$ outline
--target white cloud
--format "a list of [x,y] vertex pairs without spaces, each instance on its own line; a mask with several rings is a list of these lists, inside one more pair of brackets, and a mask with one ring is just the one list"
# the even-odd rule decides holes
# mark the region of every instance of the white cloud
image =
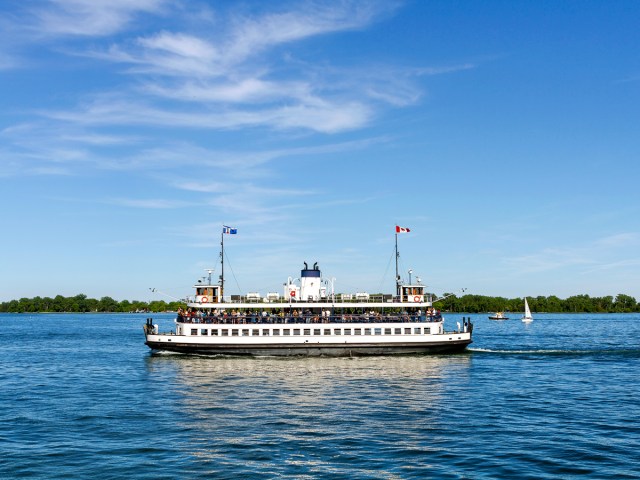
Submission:
[[[321,2],[306,2],[262,7],[250,14],[237,5],[221,6],[197,20],[191,15],[193,6],[185,7],[166,0],[48,0],[28,9],[38,20],[36,30],[46,35],[69,36],[70,40],[58,54],[90,57],[97,61],[127,65],[124,84],[118,85],[117,92],[86,93],[75,108],[48,109],[38,112],[52,121],[72,124],[79,128],[134,126],[173,127],[192,130],[226,130],[258,127],[279,130],[296,130],[332,134],[363,128],[374,119],[381,104],[402,107],[418,102],[423,92],[415,82],[417,76],[443,73],[472,67],[468,65],[412,70],[366,65],[335,68],[320,59],[309,62],[296,60],[295,55],[279,49],[316,36],[365,28],[390,15],[400,6],[400,2],[345,0],[326,5]],[[163,15],[163,30],[141,34],[138,29],[143,23],[133,21],[143,14],[151,16]],[[74,36],[106,37],[118,33],[100,47],[100,37],[92,45],[73,41]]]
[[383,13],[388,13],[398,6],[398,2],[370,2],[342,1],[330,5],[307,3],[302,3],[304,10],[281,13],[268,14],[260,18],[238,18],[234,23],[234,29],[230,37],[230,41],[226,48],[229,58],[236,58],[243,59],[261,52],[264,48],[317,35],[361,28],[371,23]]
[[262,103],[287,98],[302,100],[308,100],[311,96],[311,86],[308,82],[296,80],[292,81],[284,80],[279,82],[253,77],[247,77],[232,81],[221,80],[210,82],[201,81],[197,83],[189,80],[181,84],[175,85],[146,84],[140,90],[145,93],[161,97],[189,102],[194,102],[257,103]]
[[130,24],[136,14],[141,13],[159,13],[168,0],[50,0],[41,7],[34,9],[32,13],[38,20],[38,24],[32,28],[40,34],[57,35],[100,36],[109,35],[120,31]]
[[235,129],[245,127],[265,126],[279,129],[302,128],[324,133],[330,133],[362,127],[370,120],[371,108],[359,102],[326,101],[320,104],[295,105],[256,109],[229,109],[222,111],[190,111],[183,109],[178,111],[123,98],[124,99],[98,100],[76,111],[41,111],[42,115],[53,119],[86,126],[93,125],[149,125],[178,127],[196,129]]

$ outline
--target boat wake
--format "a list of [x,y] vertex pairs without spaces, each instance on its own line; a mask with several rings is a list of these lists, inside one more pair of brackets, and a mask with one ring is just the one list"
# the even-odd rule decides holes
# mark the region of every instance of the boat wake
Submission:
[[468,351],[477,354],[533,355],[592,355],[615,355],[636,356],[640,357],[640,349],[631,349],[627,348],[621,349],[578,349],[574,350],[570,349],[501,349],[481,348],[476,347],[472,348],[468,348]]

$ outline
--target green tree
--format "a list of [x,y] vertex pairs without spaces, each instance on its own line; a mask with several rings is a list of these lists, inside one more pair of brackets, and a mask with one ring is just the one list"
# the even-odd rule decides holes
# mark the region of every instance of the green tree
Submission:
[[635,298],[631,296],[623,294],[618,294],[615,299],[613,303],[613,308],[615,312],[625,313],[637,311],[639,306]]
[[103,312],[115,312],[119,310],[119,305],[117,301],[110,297],[106,296],[101,298],[97,305],[98,311]]

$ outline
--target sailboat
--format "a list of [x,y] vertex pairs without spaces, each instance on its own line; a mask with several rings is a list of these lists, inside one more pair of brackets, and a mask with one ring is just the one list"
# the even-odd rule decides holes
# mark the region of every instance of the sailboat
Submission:
[[529,323],[533,321],[533,319],[527,300],[526,296],[524,299],[525,311],[524,315],[521,320],[523,321],[521,322]]

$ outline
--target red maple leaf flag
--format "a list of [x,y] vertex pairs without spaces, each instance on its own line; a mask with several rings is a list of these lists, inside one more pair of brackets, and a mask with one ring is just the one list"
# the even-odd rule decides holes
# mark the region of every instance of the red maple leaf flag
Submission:
[[409,228],[401,227],[396,225],[396,233],[406,233],[410,232],[410,230]]

